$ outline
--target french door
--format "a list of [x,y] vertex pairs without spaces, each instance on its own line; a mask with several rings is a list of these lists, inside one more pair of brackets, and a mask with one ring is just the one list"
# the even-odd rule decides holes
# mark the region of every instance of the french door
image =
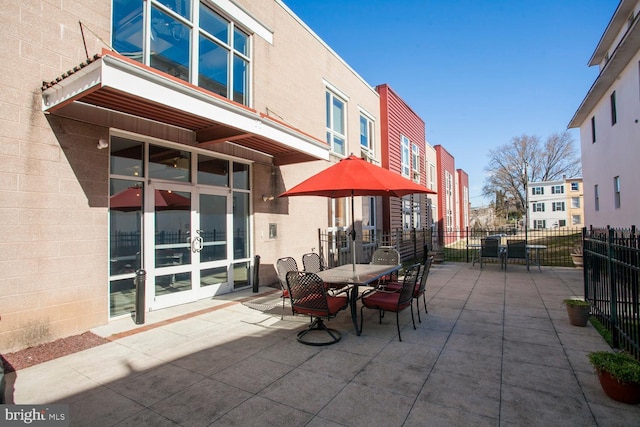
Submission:
[[228,193],[223,190],[219,190],[183,184],[153,182],[148,186],[146,214],[149,220],[145,221],[145,263],[147,274],[147,290],[146,295],[149,308],[153,310],[197,300],[209,296],[230,292],[232,288],[229,273],[230,249],[226,238],[230,235],[231,217],[231,208]]

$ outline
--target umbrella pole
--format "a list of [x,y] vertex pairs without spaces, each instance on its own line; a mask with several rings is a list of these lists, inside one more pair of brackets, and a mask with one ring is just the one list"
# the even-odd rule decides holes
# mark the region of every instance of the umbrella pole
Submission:
[[356,235],[355,227],[354,206],[354,197],[353,192],[352,190],[351,200],[351,204],[352,224],[352,229],[351,233],[352,241],[352,265],[353,271],[355,274],[356,268],[356,249],[355,245]]

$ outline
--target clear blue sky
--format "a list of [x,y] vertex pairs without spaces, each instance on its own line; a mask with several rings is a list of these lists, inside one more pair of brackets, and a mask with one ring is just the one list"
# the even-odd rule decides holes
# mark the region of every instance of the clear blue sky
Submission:
[[[425,122],[427,139],[431,145],[442,145],[455,157],[456,167],[469,173],[471,202],[473,207],[487,204],[481,193],[490,149],[506,144],[514,137],[522,135],[537,135],[543,140],[551,134],[564,131],[598,74],[598,67],[588,67],[587,63],[618,4],[618,0],[284,0],[285,4],[372,86],[388,83]],[[579,133],[575,129],[570,132],[579,151]]]

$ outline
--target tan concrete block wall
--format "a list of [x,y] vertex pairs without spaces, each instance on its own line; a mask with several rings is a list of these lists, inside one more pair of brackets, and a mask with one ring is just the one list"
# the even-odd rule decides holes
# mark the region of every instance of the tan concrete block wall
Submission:
[[[259,111],[270,115],[322,141],[326,141],[325,104],[326,81],[348,96],[347,109],[347,153],[360,154],[359,126],[360,106],[376,119],[376,145],[380,148],[380,113],[379,98],[373,87],[364,81],[335,54],[276,1],[255,2],[248,0],[241,0],[242,7],[273,31],[273,45],[258,37],[254,37],[253,80],[253,107]],[[299,263],[302,254],[318,248],[317,229],[326,229],[328,222],[327,215],[329,199],[321,197],[297,197],[269,202],[264,205],[257,194],[257,204],[271,210],[265,214],[258,209],[254,217],[256,251],[265,269],[269,269],[276,259],[283,256],[294,256]],[[329,166],[327,162],[319,161],[302,164],[280,167],[278,171],[285,191],[303,180]],[[261,237],[267,232],[269,222],[278,223],[278,238],[271,240]],[[362,204],[361,198],[355,198],[355,219],[361,218]],[[256,174],[256,183],[261,178]]]
[[[0,40],[0,62],[4,64],[0,88],[3,94],[0,104],[0,270],[0,352],[6,352],[81,332],[106,322],[108,318],[107,241],[108,153],[96,150],[97,139],[108,135],[109,131],[73,121],[45,116],[41,109],[41,86],[84,60],[85,52],[79,20],[108,41],[110,21],[110,2],[50,2],[33,0],[3,4],[4,17]],[[105,45],[89,32],[84,31],[90,56]]]

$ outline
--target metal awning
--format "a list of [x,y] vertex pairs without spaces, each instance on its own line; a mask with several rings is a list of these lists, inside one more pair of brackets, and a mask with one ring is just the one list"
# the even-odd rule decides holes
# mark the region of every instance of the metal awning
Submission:
[[43,111],[91,122],[94,115],[87,112],[91,109],[98,108],[158,122],[193,131],[197,146],[205,148],[216,143],[229,142],[273,156],[275,164],[288,164],[329,158],[329,148],[326,143],[269,116],[127,58],[108,50],[103,50],[102,54],[97,55],[50,82],[43,82]]

